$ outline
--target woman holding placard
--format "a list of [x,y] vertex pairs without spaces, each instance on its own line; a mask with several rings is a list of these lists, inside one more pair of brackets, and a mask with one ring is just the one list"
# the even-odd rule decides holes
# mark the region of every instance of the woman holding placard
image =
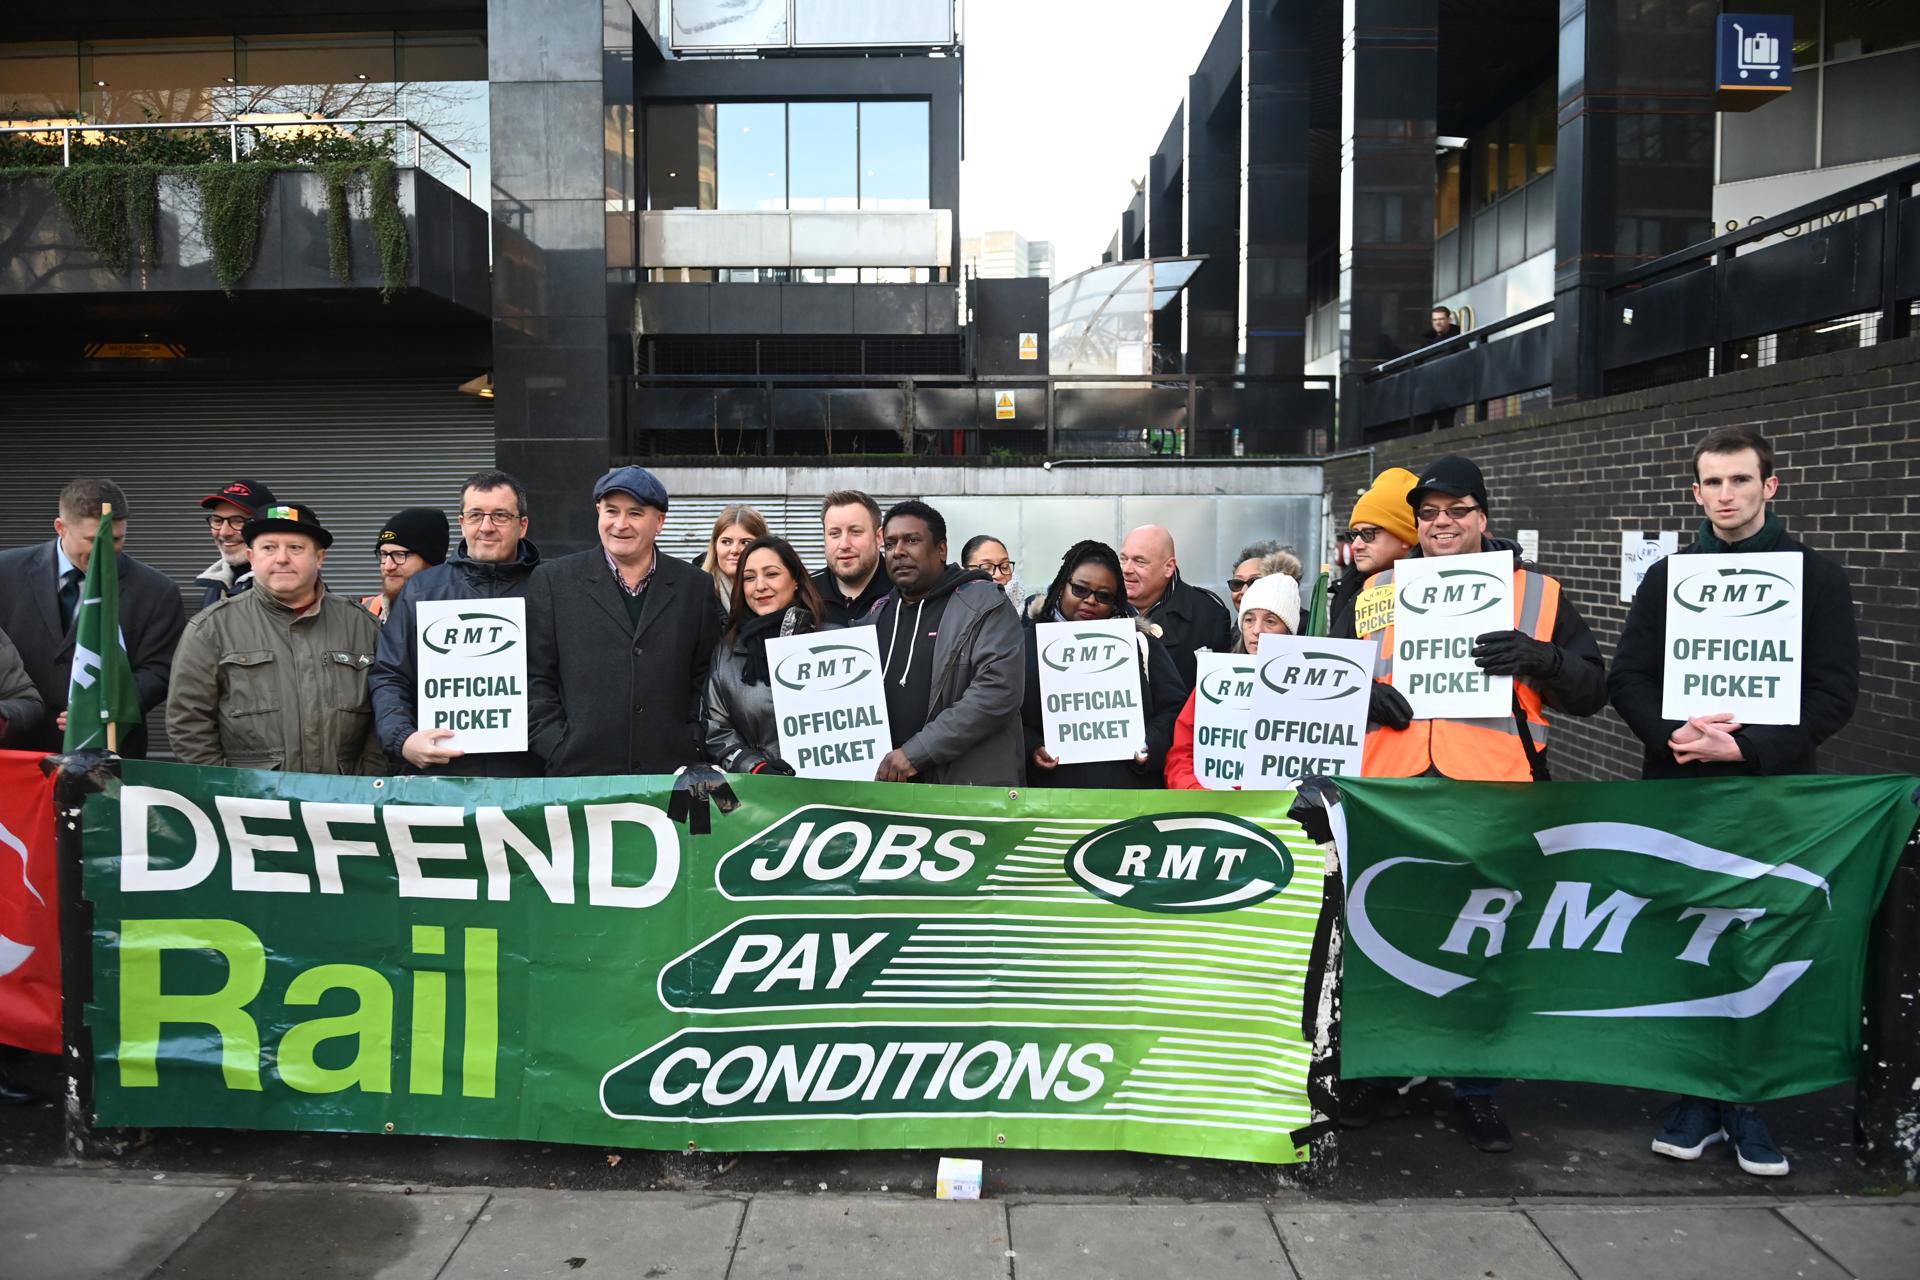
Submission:
[[725,628],[715,655],[709,680],[706,747],[709,759],[728,772],[794,776],[795,770],[779,758],[777,726],[766,651],[767,640],[823,630],[824,607],[817,589],[794,548],[785,539],[764,535],[749,542],[739,556]]
[[[1085,540],[1069,549],[1048,591],[1034,599],[1023,618],[1027,675],[1023,719],[1030,768],[1027,779],[1034,786],[1106,789],[1157,789],[1182,695],[1182,681],[1172,657],[1160,639],[1160,628],[1141,616],[1127,603],[1118,555],[1108,544]],[[1129,759],[1063,765],[1047,749],[1045,743],[1037,626],[1051,622],[1103,622],[1116,618],[1133,618],[1147,746]]]
[[[1247,587],[1241,599],[1238,648],[1250,656],[1257,655],[1260,637],[1267,634],[1291,635],[1297,631],[1301,606],[1298,581],[1285,574],[1268,574]],[[1197,690],[1189,694],[1175,724],[1172,742],[1167,754],[1164,775],[1167,789],[1207,789],[1196,773],[1194,759]]]

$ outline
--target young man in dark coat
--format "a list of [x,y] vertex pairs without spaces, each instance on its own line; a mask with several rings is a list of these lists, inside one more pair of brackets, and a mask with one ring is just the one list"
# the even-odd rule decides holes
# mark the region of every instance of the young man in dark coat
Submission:
[[[44,718],[38,732],[19,746],[28,750],[59,751],[63,745],[75,636],[74,623],[84,577],[97,551],[96,536],[104,534],[117,558],[121,628],[143,711],[148,714],[165,701],[176,647],[186,624],[179,588],[163,574],[120,550],[126,535],[126,498],[111,479],[78,479],[68,484],[60,494],[53,541],[0,552],[0,627],[11,639],[44,704]],[[121,756],[145,758],[148,728],[144,724],[129,731],[120,742]],[[113,507],[112,530],[102,529],[103,502]]]
[[[1802,682],[1799,724],[1742,726],[1730,713],[1704,714],[1680,722],[1662,716],[1670,558],[1654,565],[1646,574],[1631,606],[1608,681],[1611,703],[1644,745],[1643,778],[1677,778],[1815,773],[1815,748],[1851,720],[1857,701],[1860,657],[1855,615],[1844,567],[1787,536],[1782,520],[1767,505],[1779,491],[1772,450],[1759,431],[1734,426],[1711,432],[1695,449],[1693,495],[1706,514],[1693,544],[1678,554],[1784,552],[1802,556]],[[1693,1161],[1717,1141],[1730,1140],[1741,1168],[1758,1176],[1782,1176],[1790,1167],[1754,1108],[1683,1096],[1669,1108],[1652,1150],[1674,1158]]]
[[451,557],[417,573],[401,590],[382,629],[371,680],[377,731],[388,756],[403,771],[473,777],[539,777],[543,765],[532,753],[497,752],[468,755],[443,743],[455,733],[446,729],[422,729],[417,722],[417,604],[430,601],[524,597],[539,559],[538,550],[526,534],[529,522],[524,487],[507,472],[486,469],[468,478],[461,489],[459,518],[463,536]]
[[600,545],[542,565],[531,578],[528,594],[530,709],[530,745],[550,776],[667,774],[703,760],[705,731],[703,697],[721,627],[708,574],[657,549],[656,540],[667,514],[668,494],[659,480],[643,468],[628,465],[606,473],[593,488]]

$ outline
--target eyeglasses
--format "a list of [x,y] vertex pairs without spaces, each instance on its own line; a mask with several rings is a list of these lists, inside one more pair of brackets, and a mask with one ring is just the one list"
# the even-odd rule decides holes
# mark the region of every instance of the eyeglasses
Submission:
[[1113,607],[1119,598],[1115,592],[1089,587],[1079,582],[1070,580],[1066,586],[1075,598],[1083,601],[1091,599],[1096,604],[1107,607]]
[[1348,530],[1343,533],[1340,540],[1344,542],[1352,542],[1356,541],[1371,545],[1383,531],[1380,527],[1357,527]]
[[1483,511],[1477,506],[1461,504],[1445,508],[1427,506],[1419,508],[1416,512],[1416,518],[1419,523],[1425,524],[1434,522],[1443,514],[1456,523],[1464,522],[1470,515]]
[[376,554],[378,563],[400,567],[412,553],[408,550],[402,549],[389,548],[377,550]]
[[463,511],[460,517],[461,523],[469,525],[479,525],[486,524],[503,527],[523,518],[519,513],[496,511],[476,511]]
[[998,578],[1011,576],[1017,564],[1012,561],[994,562],[982,560],[975,563],[972,568],[985,571],[991,576]]
[[1256,575],[1251,577],[1243,578],[1234,577],[1227,580],[1230,591],[1236,593],[1241,592],[1259,580],[1262,575]]
[[207,525],[212,529],[224,529],[242,530],[249,519],[246,515],[228,516],[211,514],[205,517]]

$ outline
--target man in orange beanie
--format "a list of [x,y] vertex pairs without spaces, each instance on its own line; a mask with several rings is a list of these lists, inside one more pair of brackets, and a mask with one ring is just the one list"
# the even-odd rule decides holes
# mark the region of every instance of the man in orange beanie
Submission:
[[1355,503],[1347,528],[1339,535],[1340,541],[1351,544],[1353,565],[1330,589],[1330,636],[1337,638],[1364,638],[1364,634],[1356,631],[1355,603],[1367,578],[1392,566],[1412,548],[1417,536],[1407,496],[1419,480],[1413,472],[1397,466],[1381,472]]

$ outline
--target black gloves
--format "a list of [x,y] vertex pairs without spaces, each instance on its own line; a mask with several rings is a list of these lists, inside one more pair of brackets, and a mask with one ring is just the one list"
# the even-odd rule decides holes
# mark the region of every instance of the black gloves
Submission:
[[1392,685],[1376,681],[1372,685],[1368,715],[1369,723],[1395,730],[1404,730],[1411,724],[1413,716],[1411,706],[1404,696]]
[[1517,630],[1506,630],[1482,634],[1476,638],[1472,656],[1479,667],[1490,674],[1512,676],[1532,676],[1550,679],[1561,671],[1563,660],[1561,648],[1550,643],[1534,640]]
[[794,768],[778,757],[768,757],[751,772],[757,775],[768,775],[788,777],[798,776]]
[[731,813],[740,804],[727,781],[727,775],[713,765],[701,763],[684,767],[675,774],[667,811],[670,820],[687,825],[690,835],[704,835],[710,832],[709,802],[716,803],[723,814]]

